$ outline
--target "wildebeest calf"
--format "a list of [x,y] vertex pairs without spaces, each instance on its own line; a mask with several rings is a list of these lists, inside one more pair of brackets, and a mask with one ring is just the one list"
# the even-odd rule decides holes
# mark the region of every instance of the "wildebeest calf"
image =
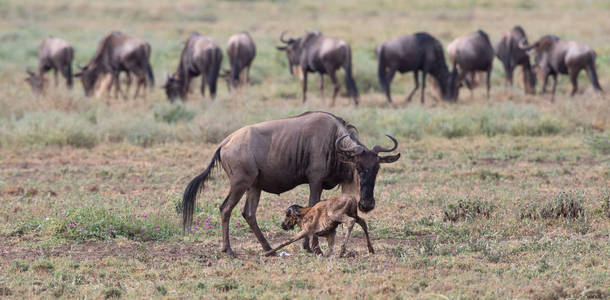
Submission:
[[354,223],[358,223],[362,228],[365,234],[369,253],[375,253],[370,241],[366,222],[358,216],[358,201],[353,195],[345,194],[340,194],[325,201],[321,201],[310,207],[302,207],[298,205],[292,205],[286,211],[285,219],[282,223],[282,229],[287,230],[293,229],[295,225],[299,226],[301,230],[298,234],[288,241],[275,248],[264,253],[267,256],[271,255],[278,250],[305,237],[312,239],[314,235],[319,236],[326,237],[329,249],[328,256],[332,255],[337,226],[343,223],[347,223],[347,230],[343,244],[341,248],[340,257],[344,255],[346,251],[346,246],[350,238]]

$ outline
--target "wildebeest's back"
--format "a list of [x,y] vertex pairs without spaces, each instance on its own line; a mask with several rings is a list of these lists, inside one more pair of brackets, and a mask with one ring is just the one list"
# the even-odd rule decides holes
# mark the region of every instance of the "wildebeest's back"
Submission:
[[196,74],[207,73],[207,69],[212,65],[215,58],[216,51],[220,51],[218,46],[212,39],[194,32],[189,38],[181,55],[181,67],[186,71]]
[[[311,174],[324,174],[331,177],[333,170],[337,167],[337,163],[334,152],[334,143],[338,135],[349,133],[347,129],[340,119],[329,113],[317,112],[311,112],[295,117],[264,122],[244,127],[235,132],[221,143],[221,162],[228,174],[238,169],[243,169],[247,172],[257,173],[257,179],[256,186],[268,192],[275,193],[281,193],[289,190],[312,179]],[[340,182],[330,182],[332,178],[318,178],[322,180],[328,180],[327,185],[335,185]]]

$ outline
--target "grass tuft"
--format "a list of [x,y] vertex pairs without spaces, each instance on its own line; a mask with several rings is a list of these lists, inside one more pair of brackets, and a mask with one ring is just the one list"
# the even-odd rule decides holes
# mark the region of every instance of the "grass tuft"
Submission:
[[456,202],[450,203],[443,207],[443,221],[449,221],[454,222],[462,220],[471,220],[481,216],[488,218],[493,210],[493,206],[488,202],[483,201],[479,200],[461,200],[461,199]]
[[574,219],[578,219],[585,216],[585,209],[583,205],[584,199],[582,192],[570,191],[562,191],[554,197],[541,204],[536,202],[530,202],[521,208],[520,217],[522,219],[555,219],[559,218]]

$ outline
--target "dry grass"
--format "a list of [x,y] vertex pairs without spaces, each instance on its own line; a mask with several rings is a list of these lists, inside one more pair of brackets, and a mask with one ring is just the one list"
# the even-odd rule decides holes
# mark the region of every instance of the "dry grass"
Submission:
[[[464,90],[458,104],[438,103],[429,90],[426,104],[387,106],[377,87],[374,46],[397,35],[426,30],[446,44],[459,35],[482,28],[496,41],[501,33],[520,23],[532,39],[550,32],[589,44],[598,53],[597,64],[602,87],[610,88],[610,20],[606,1],[573,2],[567,1],[448,1],[415,3],[394,1],[261,2],[257,1],[178,2],[122,1],[0,1],[0,255],[0,297],[137,298],[147,297],[254,298],[443,298],[573,298],[610,295],[609,201],[610,165],[606,142],[610,123],[608,96],[595,94],[583,73],[580,78],[582,92],[570,99],[568,78],[560,77],[555,105],[548,102],[548,96],[525,96],[520,88],[505,90],[500,62],[494,62],[491,101],[484,100],[484,88],[478,87],[472,97]],[[195,219],[199,227],[182,236],[176,206],[188,181],[203,168],[219,140],[242,125],[319,109],[332,111],[357,125],[366,144],[384,142],[383,132],[399,137],[402,159],[381,169],[376,189],[377,209],[366,215],[377,254],[367,255],[359,228],[348,258],[319,258],[303,253],[296,244],[287,248],[291,257],[260,257],[261,249],[236,208],[231,222],[232,243],[239,258],[230,259],[219,253],[220,234],[218,207],[229,190],[225,175],[219,171],[197,203]],[[252,72],[253,85],[237,94],[229,94],[221,82],[217,101],[202,100],[196,92],[185,105],[168,105],[160,88],[151,90],[146,100],[85,99],[78,81],[73,91],[51,87],[43,97],[34,96],[23,81],[25,65],[34,66],[38,42],[48,33],[69,39],[75,45],[77,62],[84,63],[92,54],[100,37],[115,28],[146,38],[153,46],[152,62],[158,82],[176,66],[182,43],[190,31],[196,30],[216,38],[222,46],[229,35],[247,28],[259,45]],[[341,98],[333,109],[318,95],[316,75],[311,79],[308,104],[299,104],[299,83],[288,76],[285,56],[274,49],[280,32],[285,29],[296,35],[312,27],[347,40],[353,47],[355,76],[362,93],[362,106],[355,109],[348,98]],[[304,205],[308,190],[301,187],[280,196],[263,194],[258,211],[260,226],[273,245],[290,236],[279,228],[283,210],[295,201]],[[412,86],[411,75],[396,77],[392,90],[399,100]]]

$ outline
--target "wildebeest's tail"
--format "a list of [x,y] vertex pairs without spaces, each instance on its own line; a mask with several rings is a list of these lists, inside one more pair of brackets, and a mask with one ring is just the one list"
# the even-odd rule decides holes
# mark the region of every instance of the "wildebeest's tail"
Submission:
[[150,62],[148,62],[146,68],[146,70],[149,82],[150,82],[150,86],[151,90],[153,88],[155,83],[154,74],[152,68],[150,64]]
[[379,64],[378,65],[378,77],[380,85],[381,88],[383,93],[385,93],[389,101],[390,101],[389,90],[389,84],[386,75],[386,65],[387,65],[385,57],[385,48],[382,44],[378,53]]
[[603,91],[599,83],[598,78],[595,67],[595,55],[594,53],[591,57],[591,61],[590,62],[587,66],[586,70],[590,80],[594,88],[595,89],[599,91]]
[[73,78],[71,62],[65,66],[64,76],[66,77],[66,80],[68,88],[71,89],[73,85]]
[[211,67],[209,69],[207,78],[210,89],[211,98],[214,99],[216,95],[217,85],[217,79],[218,79],[222,62],[222,52],[220,48],[216,48],[209,54],[208,58],[211,63]]
[[220,154],[221,148],[219,147],[215,152],[207,168],[200,174],[191,181],[188,185],[184,193],[183,198],[182,206],[183,220],[183,228],[185,230],[191,226],[193,217],[195,202],[198,195],[201,190],[203,190],[204,184],[208,179],[217,161],[220,161]]
[[349,93],[353,98],[355,102],[355,105],[358,105],[359,95],[356,84],[353,77],[352,72],[352,67],[351,50],[348,46],[346,49],[347,49],[346,61],[344,65],[345,71],[345,81],[346,87]]
[[239,79],[240,68],[239,64],[240,56],[240,48],[241,48],[239,43],[238,42],[235,48],[235,54],[234,52],[233,62],[231,66],[231,81],[232,81],[234,85]]

